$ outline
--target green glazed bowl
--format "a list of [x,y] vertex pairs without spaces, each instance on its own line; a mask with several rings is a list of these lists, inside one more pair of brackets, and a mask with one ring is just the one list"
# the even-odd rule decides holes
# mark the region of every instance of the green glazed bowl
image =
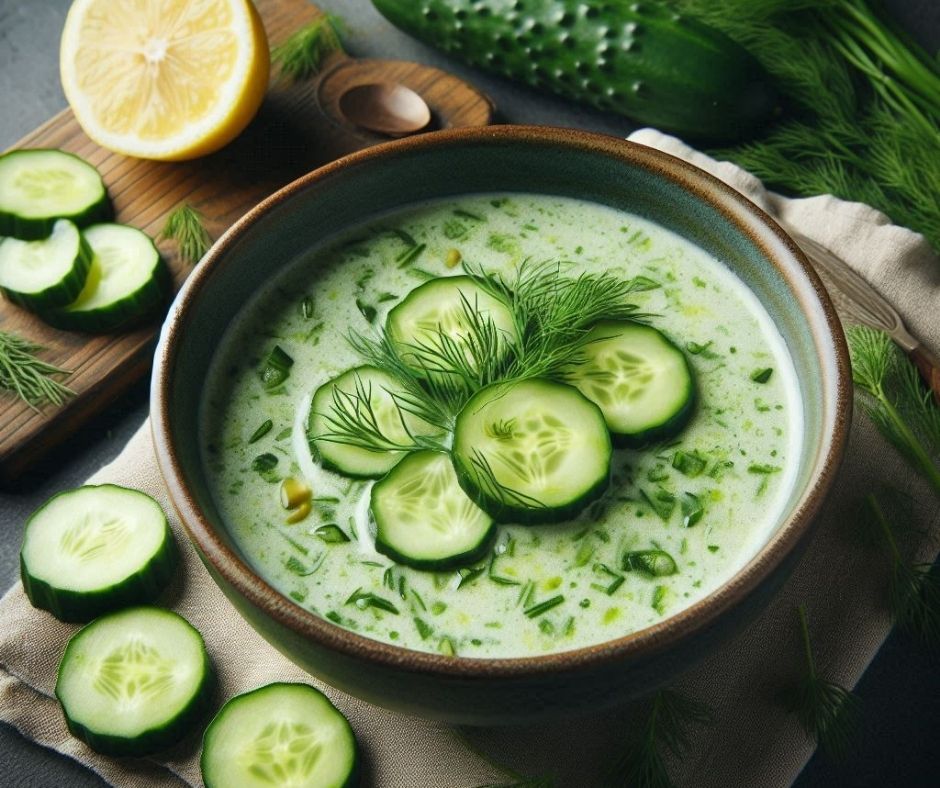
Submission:
[[[681,160],[623,140],[568,130],[537,127],[494,127],[429,134],[385,144],[341,159],[295,181],[247,213],[213,247],[179,293],[162,330],[153,373],[151,413],[158,460],[177,511],[210,574],[253,627],[294,662],[335,687],[387,708],[457,723],[480,724],[519,723],[608,707],[664,684],[746,624],[765,605],[789,573],[809,539],[813,521],[836,474],[845,447],[851,408],[849,361],[840,325],[822,285],[794,244],[766,214],[724,184]],[[231,539],[210,495],[198,451],[198,414],[206,368],[226,329],[244,305],[275,272],[304,253],[312,243],[401,205],[453,195],[497,191],[535,192],[590,200],[642,215],[683,236],[728,264],[764,305],[785,340],[800,380],[805,431],[795,486],[784,516],[767,544],[731,580],[695,604],[654,626],[599,645],[554,654],[506,659],[452,657],[409,650],[367,638],[337,626],[296,605],[257,575]]]

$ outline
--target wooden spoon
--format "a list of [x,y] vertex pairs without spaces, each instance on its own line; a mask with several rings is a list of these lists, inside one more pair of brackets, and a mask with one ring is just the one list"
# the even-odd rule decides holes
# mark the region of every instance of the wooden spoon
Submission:
[[401,83],[382,82],[361,84],[350,87],[339,97],[339,109],[349,121],[362,128],[379,133],[397,137],[415,133],[427,127],[431,120],[430,109],[422,97]]

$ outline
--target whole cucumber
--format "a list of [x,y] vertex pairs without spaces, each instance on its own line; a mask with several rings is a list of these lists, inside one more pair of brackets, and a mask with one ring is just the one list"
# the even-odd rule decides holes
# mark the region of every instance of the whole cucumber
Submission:
[[718,30],[673,11],[662,2],[562,0],[372,0],[375,7],[393,24],[419,39],[476,66],[647,124],[691,138],[710,142],[739,140],[753,135],[774,115],[779,99],[769,76],[751,54]]

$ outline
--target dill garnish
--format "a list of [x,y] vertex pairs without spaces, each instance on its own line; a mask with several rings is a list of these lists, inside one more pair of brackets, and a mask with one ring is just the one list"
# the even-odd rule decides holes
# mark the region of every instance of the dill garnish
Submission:
[[805,671],[796,684],[781,693],[780,699],[786,708],[796,715],[802,727],[817,743],[824,754],[836,761],[844,761],[849,754],[854,742],[860,722],[860,700],[856,695],[837,684],[819,676],[811,644],[805,607],[799,606],[797,610],[806,660]]
[[940,495],[940,410],[927,390],[923,387],[915,367],[903,357],[885,333],[857,325],[847,331],[852,363],[852,373],[856,387],[867,395],[863,400],[863,407],[883,436],[895,447],[914,469],[930,483]]
[[318,73],[329,54],[343,50],[341,37],[345,26],[340,18],[331,14],[325,14],[292,34],[285,41],[271,49],[271,62],[279,67],[281,76],[291,80],[301,80],[306,79]]
[[159,239],[171,239],[176,241],[180,258],[192,264],[197,264],[212,244],[212,240],[204,224],[204,218],[201,213],[187,203],[183,202],[169,214],[159,235]]
[[687,697],[673,690],[659,690],[648,703],[648,709],[644,723],[638,737],[628,745],[623,754],[618,758],[602,784],[606,787],[627,786],[634,788],[674,788],[666,767],[663,752],[664,747],[680,758],[688,748],[691,726],[709,724],[714,718],[709,706]]
[[902,496],[896,491],[886,489],[867,494],[863,501],[859,521],[861,533],[870,544],[887,549],[890,566],[887,603],[897,625],[931,649],[940,645],[940,576],[930,563],[914,564],[903,556],[898,545],[897,533],[904,526],[908,507],[902,505]]
[[74,391],[53,378],[54,374],[68,376],[71,372],[37,358],[36,353],[44,348],[11,332],[0,331],[0,391],[11,393],[28,405],[32,409],[38,411],[40,406],[44,404],[60,405],[70,396],[74,395]]

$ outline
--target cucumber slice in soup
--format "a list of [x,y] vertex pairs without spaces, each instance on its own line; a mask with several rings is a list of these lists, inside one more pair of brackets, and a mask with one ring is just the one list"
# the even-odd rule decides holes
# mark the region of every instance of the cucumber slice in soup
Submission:
[[201,635],[185,619],[170,611],[153,607],[136,607],[108,614],[83,627],[69,642],[59,666],[55,693],[61,704],[69,730],[96,751],[108,755],[148,755],[176,744],[193,728],[209,706],[213,681],[211,668]]
[[[347,476],[373,478],[381,477],[403,457],[404,450],[395,447],[409,447],[414,442],[410,436],[429,436],[441,433],[438,428],[399,408],[395,398],[406,395],[400,383],[388,373],[372,366],[360,366],[346,372],[318,388],[312,400],[307,434],[325,467]],[[355,424],[370,425],[378,430],[385,439],[382,449],[378,450],[342,442],[338,439],[344,414]]]
[[61,329],[94,332],[106,332],[135,323],[153,315],[164,302],[171,286],[169,273],[152,240],[140,230],[120,224],[99,224],[88,228],[83,234],[94,254],[94,259],[85,287],[75,301],[62,308],[45,312],[43,316],[48,323]]
[[447,454],[434,451],[418,451],[404,458],[381,480],[373,486],[371,497],[371,510],[376,523],[376,549],[399,563],[416,568],[437,571],[459,567],[484,557],[495,531],[493,519],[470,500],[459,485],[451,460]]
[[59,220],[54,225],[50,236],[40,240],[27,241],[11,238],[0,239],[0,288],[11,301],[34,311],[67,305],[76,299],[84,287],[90,268],[93,256],[89,246],[73,223],[67,220]]
[[48,610],[62,621],[88,621],[108,611],[153,600],[171,579],[177,565],[177,552],[165,514],[155,500],[141,492],[113,485],[80,487],[54,496],[32,515],[27,522],[20,557],[22,583],[33,606]]
[[512,313],[506,304],[480,287],[468,275],[433,279],[411,291],[406,298],[388,313],[387,331],[403,363],[425,377],[438,374],[444,376],[454,372],[457,363],[477,371],[495,355],[504,359],[517,336]]
[[111,208],[103,182],[97,170],[79,157],[54,149],[14,150],[0,157],[0,234],[26,240],[40,239],[49,235],[57,219],[67,219],[82,227],[111,218]]
[[603,321],[594,326],[588,335],[584,351],[584,363],[571,365],[563,371],[564,378],[600,407],[608,427],[618,444],[635,447],[674,436],[685,426],[694,411],[696,389],[691,369],[684,353],[664,335],[652,327],[629,322]]
[[293,788],[347,788],[357,784],[359,759],[358,746],[351,727],[346,719],[320,691],[303,683],[273,683],[232,698],[222,707],[205,731],[201,761],[202,776],[207,788],[272,788],[276,786],[289,786]]
[[573,516],[602,494],[608,484],[611,456],[610,437],[600,410],[572,386],[541,379],[528,379],[517,382],[498,383],[482,389],[469,400],[456,419],[452,457],[460,484],[471,498],[500,522],[538,523],[559,521]]

